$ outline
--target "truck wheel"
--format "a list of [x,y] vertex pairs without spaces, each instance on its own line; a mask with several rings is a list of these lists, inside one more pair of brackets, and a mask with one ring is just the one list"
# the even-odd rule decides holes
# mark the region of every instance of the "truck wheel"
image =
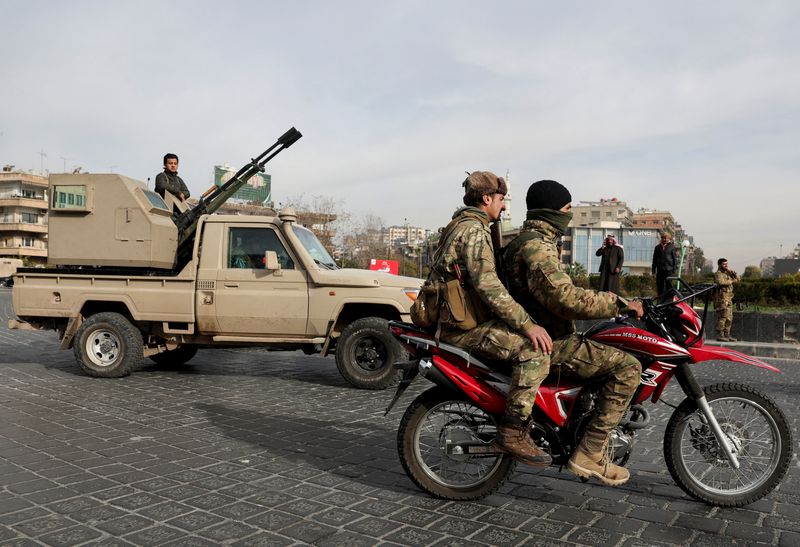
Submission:
[[384,389],[398,381],[402,371],[393,368],[394,363],[402,360],[405,352],[402,346],[391,334],[388,328],[387,320],[375,317],[369,317],[356,320],[345,327],[336,345],[335,358],[337,367],[344,378],[355,387],[366,389]]
[[186,363],[192,359],[197,353],[199,347],[192,345],[182,345],[175,349],[156,354],[149,357],[154,363],[161,365],[181,365]]
[[80,326],[75,336],[74,353],[76,360],[86,374],[96,377],[116,378],[128,375],[134,369],[141,365],[143,358],[143,343],[140,331],[125,317],[115,312],[103,312],[91,316]]

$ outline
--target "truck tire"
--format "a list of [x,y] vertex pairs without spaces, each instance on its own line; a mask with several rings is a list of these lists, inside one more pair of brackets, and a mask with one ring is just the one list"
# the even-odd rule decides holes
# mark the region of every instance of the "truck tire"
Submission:
[[140,366],[143,360],[143,342],[141,333],[126,317],[114,312],[102,312],[91,316],[82,323],[75,336],[74,349],[75,358],[84,372],[92,377],[116,378],[129,375],[131,371]]
[[405,352],[402,346],[389,332],[387,319],[375,317],[367,317],[351,322],[343,331],[336,345],[335,356],[337,367],[345,380],[355,387],[366,389],[385,389],[398,381],[402,371],[393,368],[393,364],[403,359]]
[[159,365],[170,365],[174,366],[184,364],[191,360],[197,353],[199,347],[192,345],[182,345],[175,349],[156,354],[149,357],[152,361]]

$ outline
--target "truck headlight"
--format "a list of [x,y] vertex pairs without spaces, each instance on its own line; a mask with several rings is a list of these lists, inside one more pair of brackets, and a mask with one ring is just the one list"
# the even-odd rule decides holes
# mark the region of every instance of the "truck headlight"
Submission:
[[419,293],[419,288],[404,288],[402,290],[407,297],[413,301],[416,301],[418,293]]

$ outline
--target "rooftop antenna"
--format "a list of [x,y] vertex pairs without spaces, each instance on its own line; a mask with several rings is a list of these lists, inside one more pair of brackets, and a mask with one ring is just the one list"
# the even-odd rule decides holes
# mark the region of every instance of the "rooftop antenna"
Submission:
[[108,166],[108,169],[110,173],[114,173],[118,165],[112,165]]
[[66,164],[67,161],[71,161],[75,159],[66,157],[61,157],[59,158],[63,160],[63,172],[66,173],[67,173]]
[[41,150],[38,154],[40,155],[40,174],[44,175],[43,161],[46,156],[47,158],[47,153],[44,152],[43,148],[43,146]]

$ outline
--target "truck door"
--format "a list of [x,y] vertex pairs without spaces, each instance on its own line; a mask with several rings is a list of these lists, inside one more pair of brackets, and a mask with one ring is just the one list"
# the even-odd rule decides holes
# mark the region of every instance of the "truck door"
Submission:
[[[308,313],[308,285],[305,271],[301,270],[281,240],[276,230],[270,227],[234,226],[229,227],[222,255],[224,262],[219,269],[216,299],[216,311],[220,333],[231,335],[237,334],[258,335],[305,335]],[[282,269],[275,271],[265,270],[264,255],[267,250],[277,252]]]

